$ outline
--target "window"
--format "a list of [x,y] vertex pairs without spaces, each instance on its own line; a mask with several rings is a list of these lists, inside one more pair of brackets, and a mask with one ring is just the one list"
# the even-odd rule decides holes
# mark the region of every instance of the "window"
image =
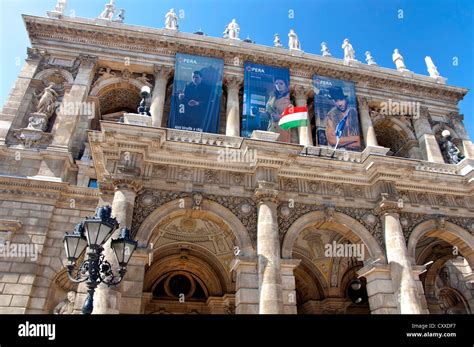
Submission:
[[98,188],[98,186],[97,179],[89,179],[88,187],[93,188]]

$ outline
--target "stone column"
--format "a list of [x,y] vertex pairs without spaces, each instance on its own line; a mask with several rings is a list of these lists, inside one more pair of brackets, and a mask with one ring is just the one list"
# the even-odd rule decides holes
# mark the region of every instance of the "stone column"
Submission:
[[120,285],[121,289],[121,293],[119,309],[120,314],[138,314],[142,313],[142,305],[143,289],[146,267],[148,264],[148,260],[149,256],[146,248],[137,248],[133,254],[127,267],[127,272],[124,279]]
[[376,136],[370,115],[369,111],[369,107],[367,98],[363,97],[358,97],[358,102],[360,119],[362,131],[366,147],[371,147],[378,146],[378,144]]
[[[137,192],[140,188],[132,182],[119,182],[121,181],[115,183],[115,191],[112,206],[112,216],[116,218],[119,223],[119,227],[104,245],[104,254],[106,258],[112,266],[115,273],[118,269],[118,265],[116,261],[115,254],[110,246],[111,240],[119,237],[120,228],[126,227],[131,228],[134,205]],[[109,287],[104,284],[100,284],[96,290],[94,298],[94,314],[115,314],[119,313],[121,296],[120,291],[121,284],[117,287]],[[126,279],[128,272],[125,276]]]
[[227,93],[226,126],[226,136],[233,136],[240,137],[240,118],[239,95],[239,91],[242,83],[242,79],[237,76],[226,76],[225,81],[227,88]]
[[[294,94],[296,107],[300,107],[307,106],[307,99],[312,91],[312,89],[308,86],[296,85],[294,89]],[[308,126],[300,127],[298,128],[299,140],[299,144],[305,146],[313,146],[312,136],[311,131],[311,127],[309,123],[309,117],[308,120]]]
[[259,281],[259,314],[279,314],[283,313],[283,298],[280,257],[280,247],[278,227],[277,213],[278,191],[273,189],[265,188],[260,185],[255,192],[255,197],[257,202],[258,210],[257,239],[258,273]]
[[395,314],[400,313],[398,309],[397,300],[395,295],[390,272],[390,266],[386,264],[370,264],[358,270],[357,274],[362,277],[365,277],[367,282],[366,286],[367,290],[369,305],[372,314]]
[[168,66],[158,65],[154,65],[155,80],[155,84],[153,88],[151,99],[150,111],[152,119],[152,127],[161,127],[162,125],[163,116],[165,101],[166,94],[166,90],[168,79],[174,68]]
[[300,264],[301,260],[299,259],[282,259],[281,262],[282,291],[283,297],[283,314],[297,314],[296,290],[296,286],[294,273],[294,269]]
[[415,133],[421,149],[424,159],[431,162],[444,163],[444,160],[438,143],[433,132],[428,119],[428,110],[422,106],[420,114],[413,117]]
[[397,201],[390,199],[383,193],[382,198],[377,209],[377,213],[381,216],[387,256],[387,262],[389,265],[393,288],[398,305],[401,314],[418,314],[422,313],[422,307],[418,296],[417,287],[413,272],[412,266],[408,256],[406,242],[400,222],[398,213],[399,209]]
[[27,48],[27,54],[28,56],[8,97],[6,100],[0,115],[0,145],[4,145],[6,141],[8,130],[22,127],[22,122],[31,100],[32,96],[32,92],[28,93],[33,79],[37,72],[41,62],[47,51],[30,48]]
[[259,314],[259,289],[257,269],[257,258],[250,258],[236,257],[231,264],[231,271],[235,271],[236,283],[235,306],[235,314]]
[[[63,151],[71,151],[74,137],[81,114],[75,113],[81,108],[73,107],[61,107],[61,109],[58,113],[52,130],[53,140],[50,147],[62,150]],[[64,105],[82,103],[86,101],[94,74],[97,57],[82,55],[78,58],[81,62],[76,76],[70,91],[64,96],[62,103]],[[70,109],[74,109],[72,115]],[[73,153],[75,157],[79,153]]]
[[474,146],[469,136],[463,123],[463,115],[455,113],[455,114],[448,115],[454,127],[454,129],[458,135],[462,140],[462,150],[465,157],[469,159],[474,159]]

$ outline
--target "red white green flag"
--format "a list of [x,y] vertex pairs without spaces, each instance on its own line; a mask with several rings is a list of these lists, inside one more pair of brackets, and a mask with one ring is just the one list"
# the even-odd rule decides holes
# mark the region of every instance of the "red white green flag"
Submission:
[[283,112],[279,121],[279,125],[282,129],[287,130],[291,128],[306,126],[308,125],[308,110],[306,106],[300,107],[296,107],[290,104]]

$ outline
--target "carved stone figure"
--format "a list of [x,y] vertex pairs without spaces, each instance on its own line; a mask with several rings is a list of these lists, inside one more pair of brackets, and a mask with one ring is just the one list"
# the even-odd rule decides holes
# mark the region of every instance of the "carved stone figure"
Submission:
[[452,142],[451,134],[448,130],[444,130],[442,133],[442,138],[440,141],[440,147],[444,157],[447,162],[451,164],[456,164],[463,160],[464,158],[457,146]]
[[197,193],[192,196],[193,202],[193,204],[192,209],[196,210],[200,210],[201,209],[201,205],[203,198],[202,194],[198,193]]
[[110,0],[110,3],[106,4],[104,9],[98,18],[101,19],[105,19],[110,21],[112,20],[116,10],[115,7],[115,0]]
[[149,78],[148,78],[146,73],[142,73],[142,76],[135,78],[138,80],[142,82],[142,83],[151,87],[151,84]]
[[344,39],[342,46],[341,46],[344,51],[344,60],[347,61],[355,60],[355,51],[349,41],[349,39],[345,38],[347,39]]
[[328,57],[332,56],[327,46],[327,43],[323,41],[321,44],[321,48],[322,56],[324,57]]
[[289,40],[288,46],[290,50],[301,50],[301,47],[300,42],[297,35],[292,28],[288,34]]
[[165,16],[165,28],[171,30],[178,30],[179,27],[178,22],[178,17],[174,11],[174,10],[172,7],[167,14]]
[[370,51],[366,51],[365,53],[366,59],[367,64],[370,65],[377,65],[377,64],[372,56]]
[[27,129],[31,129],[43,131],[47,130],[48,118],[44,113],[32,113],[28,119],[29,123],[28,124]]
[[240,26],[237,24],[236,19],[232,19],[232,20],[227,26],[224,31],[224,38],[234,39],[238,40],[239,39],[240,31]]
[[55,6],[55,10],[53,11],[60,13],[62,15],[64,15],[65,9],[67,5],[67,0],[58,0],[56,5]]
[[47,116],[51,116],[55,109],[55,103],[58,96],[57,92],[53,89],[55,85],[52,81],[43,91],[40,97],[36,108],[36,112],[46,114]]
[[121,9],[118,11],[120,11],[116,18],[113,20],[114,22],[123,23],[125,19],[125,9]]
[[398,49],[395,49],[393,54],[392,55],[392,59],[395,64],[398,71],[408,71],[405,65],[403,56],[400,54]]
[[112,69],[110,68],[106,67],[108,68],[101,68],[98,73],[100,75],[101,75],[97,81],[96,84],[106,79],[116,77],[116,73],[110,70]]
[[74,305],[76,294],[74,291],[69,291],[66,298],[57,304],[53,311],[53,314],[73,314],[74,309]]
[[274,33],[274,39],[273,44],[274,42],[274,47],[276,47],[280,48],[284,45],[282,45],[280,36],[277,32],[275,35]]
[[427,66],[427,69],[429,73],[430,77],[435,78],[441,77],[438,71],[431,58],[432,57],[426,56],[425,58],[425,62]]

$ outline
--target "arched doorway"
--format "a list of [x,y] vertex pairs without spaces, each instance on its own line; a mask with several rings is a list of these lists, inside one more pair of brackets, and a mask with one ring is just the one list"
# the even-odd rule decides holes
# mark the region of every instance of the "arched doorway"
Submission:
[[427,270],[419,276],[423,284],[427,304],[430,314],[471,314],[474,306],[474,292],[472,274],[473,249],[474,237],[465,230],[455,224],[433,220],[422,223],[415,227],[409,239],[408,248],[409,254],[417,265],[426,265]]
[[335,212],[333,217],[327,218],[322,211],[308,213],[297,220],[290,228],[283,243],[282,258],[294,258],[301,259],[301,264],[294,270],[297,298],[297,312],[304,314],[314,314],[329,313],[333,314],[350,313],[370,313],[366,289],[365,280],[358,278],[357,272],[363,265],[363,261],[372,258],[384,259],[383,252],[375,239],[361,224],[352,218],[341,213]]
[[[143,296],[144,313],[205,314],[234,314],[236,285],[230,270],[230,265],[236,254],[249,254],[253,252],[250,240],[245,228],[237,218],[226,208],[209,200],[203,200],[198,208],[182,208],[182,201],[173,201],[163,205],[152,213],[142,224],[137,234],[137,238],[147,243],[152,250],[153,258],[145,273]],[[192,206],[191,198],[186,198],[183,206]]]

